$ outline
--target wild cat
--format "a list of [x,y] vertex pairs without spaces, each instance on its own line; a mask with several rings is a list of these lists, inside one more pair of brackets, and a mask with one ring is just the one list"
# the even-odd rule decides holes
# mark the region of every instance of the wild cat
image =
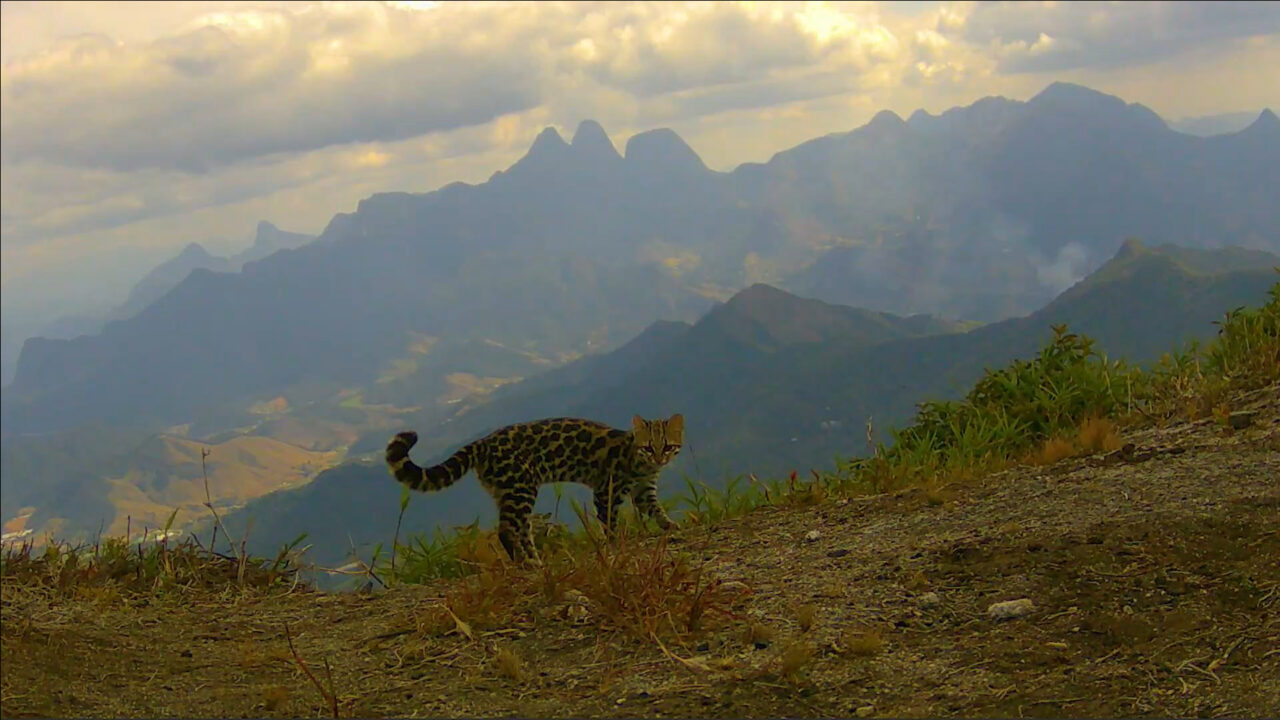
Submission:
[[509,425],[466,445],[438,465],[422,468],[407,456],[419,437],[411,430],[394,435],[386,447],[385,458],[393,478],[414,490],[427,492],[449,487],[472,469],[499,509],[498,537],[509,556],[517,562],[540,563],[533,541],[530,517],[539,486],[546,483],[573,482],[592,487],[597,516],[613,531],[622,500],[630,494],[637,509],[665,530],[675,526],[657,499],[656,482],[661,471],[679,452],[683,443],[683,416],[678,413],[667,419],[647,420],[636,414],[630,430],[620,430],[595,421],[573,418],[555,418]]

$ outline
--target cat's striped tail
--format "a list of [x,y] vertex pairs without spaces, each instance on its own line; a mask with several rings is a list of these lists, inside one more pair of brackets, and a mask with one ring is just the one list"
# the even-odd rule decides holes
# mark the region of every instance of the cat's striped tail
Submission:
[[393,477],[399,482],[416,491],[425,492],[439,490],[449,486],[463,477],[472,466],[474,458],[473,445],[467,445],[460,449],[441,464],[425,468],[418,466],[408,456],[410,450],[418,440],[417,432],[406,431],[397,434],[388,443],[385,453],[386,462]]

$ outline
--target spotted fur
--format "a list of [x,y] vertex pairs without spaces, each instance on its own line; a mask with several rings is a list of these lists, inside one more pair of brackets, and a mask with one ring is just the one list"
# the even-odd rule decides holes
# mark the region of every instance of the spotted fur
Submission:
[[676,456],[683,443],[683,416],[677,413],[667,420],[647,420],[635,415],[631,430],[623,431],[597,422],[572,418],[554,418],[507,426],[460,448],[441,464],[424,468],[417,465],[407,455],[418,439],[415,431],[400,432],[389,441],[384,455],[393,478],[416,491],[429,492],[450,486],[472,469],[499,507],[498,538],[513,560],[539,562],[532,538],[530,518],[539,485],[557,482],[576,482],[593,489],[597,515],[612,532],[623,499],[630,495],[636,508],[667,530],[674,525],[657,500],[656,483],[660,470]]

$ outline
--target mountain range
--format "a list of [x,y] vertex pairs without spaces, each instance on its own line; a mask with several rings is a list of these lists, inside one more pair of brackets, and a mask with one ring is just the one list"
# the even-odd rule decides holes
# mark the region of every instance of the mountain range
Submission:
[[[213,255],[197,242],[189,243],[175,256],[161,263],[146,273],[134,286],[123,303],[98,314],[72,315],[60,317],[35,332],[32,336],[53,339],[67,339],[101,333],[107,323],[133,317],[180,283],[195,269],[204,269],[219,272],[238,272],[246,263],[261,259],[277,251],[297,247],[313,240],[315,236],[284,231],[267,221],[259,221],[252,244],[244,250],[226,257]],[[6,386],[16,370],[17,355],[10,347],[15,344],[6,337],[0,377]]]
[[917,111],[907,121],[883,111],[863,128],[814,140],[729,173],[711,172],[674,132],[658,129],[633,136],[620,156],[598,123],[584,120],[568,144],[551,128],[540,134],[524,158],[479,186],[456,184],[422,195],[387,192],[362,201],[354,213],[336,215],[317,241],[246,264],[239,274],[197,270],[137,315],[84,338],[28,341],[2,405],[5,431],[39,432],[87,422],[175,422],[214,400],[239,402],[298,383],[360,384],[406,357],[412,332],[456,341],[489,340],[546,356],[613,348],[657,318],[689,320],[732,291],[760,280],[822,300],[903,314],[928,313],[983,322],[1032,311],[1103,261],[1127,235],[1193,247],[1240,246],[1280,250],[1280,121],[1268,110],[1242,132],[1205,138],[1176,133],[1150,110],[1082,87],[1056,82],[1026,103],[992,97],[936,116]]
[[[1242,131],[1203,138],[1173,131],[1149,109],[1078,86],[1056,82],[1027,102],[990,98],[937,115],[881,113],[860,129],[821,137],[729,172],[712,172],[676,133],[662,128],[633,135],[620,153],[599,123],[583,121],[568,141],[548,127],[518,162],[479,185],[456,183],[426,194],[378,193],[333,219],[317,238],[283,232],[264,222],[250,251],[222,260],[193,245],[149,275],[101,330],[66,338],[29,338],[0,400],[0,438],[4,445],[4,521],[18,508],[36,507],[40,517],[88,525],[92,517],[120,510],[100,481],[125,479],[162,500],[165,485],[131,472],[137,449],[158,438],[219,445],[247,437],[271,439],[295,449],[274,454],[280,476],[296,478],[314,466],[312,452],[350,459],[378,449],[389,433],[410,423],[422,432],[422,453],[436,453],[498,424],[537,414],[573,412],[623,425],[634,412],[657,414],[692,406],[690,474],[709,477],[820,464],[863,447],[868,415],[877,427],[906,417],[920,396],[961,390],[984,365],[1039,346],[1053,317],[1080,318],[1112,351],[1138,357],[1209,327],[1206,312],[1171,294],[1175,289],[1221,313],[1227,301],[1253,297],[1261,275],[1232,289],[1219,284],[1245,266],[1267,269],[1280,246],[1280,121],[1267,109]],[[1165,270],[1134,272],[1147,281],[1156,325],[1122,325],[1099,292],[1076,282],[1103,266],[1127,279],[1126,252],[1138,268],[1164,262]],[[1155,251],[1122,241],[1130,236],[1186,248]],[[154,473],[186,477],[178,452],[169,471],[146,459]],[[214,488],[215,501],[236,505],[251,498]],[[1166,333],[1165,309],[1186,311]]]

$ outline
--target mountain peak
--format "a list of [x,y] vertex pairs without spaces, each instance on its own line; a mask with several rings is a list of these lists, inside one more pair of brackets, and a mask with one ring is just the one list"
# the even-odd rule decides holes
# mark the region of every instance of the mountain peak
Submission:
[[1116,261],[1123,261],[1135,258],[1150,251],[1137,237],[1131,237],[1124,240],[1120,248],[1115,255],[1113,259]]
[[1051,103],[1055,104],[1064,103],[1076,104],[1089,103],[1103,103],[1124,105],[1123,100],[1078,84],[1060,81],[1051,82],[1044,90],[1032,97],[1029,103]]
[[834,328],[841,327],[847,323],[847,314],[856,311],[815,300],[802,298],[767,284],[757,283],[738,292],[704,319],[715,323],[723,333],[742,342],[762,348],[778,347],[799,342],[817,342],[830,335]]
[[744,309],[766,303],[786,302],[792,300],[803,300],[788,292],[767,284],[758,282],[736,293],[726,302],[726,306],[736,306]]
[[1059,81],[1052,83],[1028,102],[1027,107],[1053,114],[1068,113],[1083,116],[1092,122],[1121,123],[1128,127],[1150,130],[1167,130],[1168,126],[1162,118],[1149,108],[1138,103],[1127,103],[1118,97],[1076,84]]
[[669,128],[661,128],[632,135],[626,144],[624,154],[626,161],[633,166],[638,165],[658,172],[701,171],[708,170],[697,154],[679,135]]
[[1274,131],[1280,128],[1280,118],[1269,108],[1264,108],[1260,113],[1256,120],[1247,127],[1243,132],[1256,132],[1260,130]]
[[875,130],[893,128],[898,128],[906,126],[906,122],[898,115],[894,112],[888,109],[877,112],[873,118],[867,123],[866,128]]
[[594,156],[607,157],[617,160],[620,156],[607,134],[599,123],[593,120],[588,119],[582,121],[578,126],[571,141],[571,147],[577,152]]
[[506,170],[495,173],[493,179],[502,177],[508,180],[532,173],[536,175],[551,169],[561,167],[570,147],[554,127],[548,126],[539,133],[524,156]]
[[256,226],[253,247],[266,247],[278,242],[282,234],[278,227],[272,223],[262,219]]
[[189,261],[198,260],[204,260],[212,257],[202,245],[196,242],[191,242],[183,248],[175,260]]
[[938,118],[922,108],[918,108],[908,117],[907,122],[910,125],[915,126]]
[[566,149],[568,146],[554,127],[549,126],[542,130],[535,139],[525,157]]

